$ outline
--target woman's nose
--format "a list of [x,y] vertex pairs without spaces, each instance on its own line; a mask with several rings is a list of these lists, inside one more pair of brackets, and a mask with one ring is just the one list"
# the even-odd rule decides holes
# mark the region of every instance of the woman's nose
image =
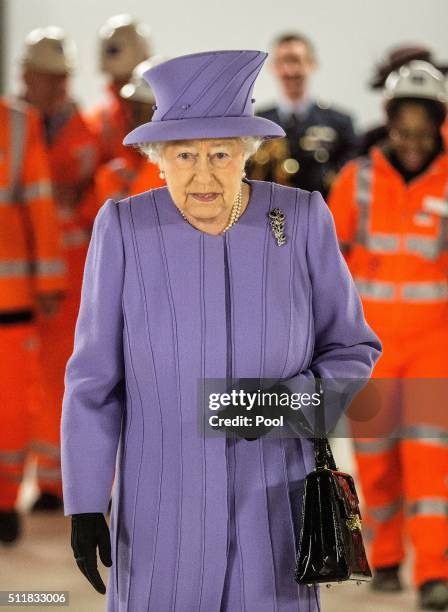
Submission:
[[212,176],[212,169],[210,160],[206,157],[201,157],[197,159],[195,166],[195,175],[197,180],[202,183],[210,183]]

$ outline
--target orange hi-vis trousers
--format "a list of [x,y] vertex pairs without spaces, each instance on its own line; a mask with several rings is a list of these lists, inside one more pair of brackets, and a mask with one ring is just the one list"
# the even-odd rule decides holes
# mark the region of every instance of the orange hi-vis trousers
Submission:
[[34,325],[30,323],[16,323],[8,325],[0,325],[0,401],[2,420],[0,431],[0,510],[10,510],[15,507],[25,464],[28,455],[30,438],[36,416],[39,412],[42,400],[41,396],[38,354],[38,343]]
[[381,392],[382,412],[401,424],[400,436],[391,430],[381,438],[355,438],[355,454],[366,507],[364,513],[366,522],[372,533],[370,557],[373,567],[382,567],[401,563],[405,555],[404,537],[409,537],[414,549],[414,581],[417,587],[431,579],[448,579],[448,412],[446,408],[448,385],[448,331],[428,325],[428,331],[419,334],[411,332],[391,335],[379,333],[383,346],[383,355],[377,363],[373,376],[377,379],[388,379],[389,386],[377,380]]

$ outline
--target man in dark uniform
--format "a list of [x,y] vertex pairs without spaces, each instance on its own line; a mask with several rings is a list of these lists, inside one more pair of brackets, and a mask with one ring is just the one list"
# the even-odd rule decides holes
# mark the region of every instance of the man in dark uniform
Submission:
[[356,153],[357,141],[351,117],[313,99],[309,93],[308,87],[310,78],[317,66],[314,46],[308,38],[300,34],[283,34],[275,40],[272,49],[272,67],[281,87],[281,98],[277,106],[258,112],[259,116],[269,119],[281,125],[286,133],[286,138],[266,142],[256,155],[248,171],[251,178],[263,180],[272,180],[279,183],[310,190],[319,190],[325,197],[338,170]]

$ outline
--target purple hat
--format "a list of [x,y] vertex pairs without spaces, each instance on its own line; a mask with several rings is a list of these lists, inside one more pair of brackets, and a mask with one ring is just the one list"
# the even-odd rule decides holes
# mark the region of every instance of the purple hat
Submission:
[[248,136],[257,136],[267,138],[276,138],[285,136],[283,129],[275,123],[266,119],[254,116],[252,92],[255,80],[267,56],[265,52],[244,50],[240,51],[226,50],[199,53],[178,57],[154,66],[143,75],[155,94],[156,102],[155,111],[151,121],[136,128],[125,137],[123,143],[127,145],[159,141]]

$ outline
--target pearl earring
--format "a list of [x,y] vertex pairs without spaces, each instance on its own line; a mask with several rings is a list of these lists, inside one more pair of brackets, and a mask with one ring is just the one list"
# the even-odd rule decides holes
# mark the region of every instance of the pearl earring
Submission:
[[245,178],[246,177],[246,173],[244,170],[242,173],[242,178]]
[[159,177],[162,179],[166,178],[165,177],[165,174],[162,168],[159,173]]

